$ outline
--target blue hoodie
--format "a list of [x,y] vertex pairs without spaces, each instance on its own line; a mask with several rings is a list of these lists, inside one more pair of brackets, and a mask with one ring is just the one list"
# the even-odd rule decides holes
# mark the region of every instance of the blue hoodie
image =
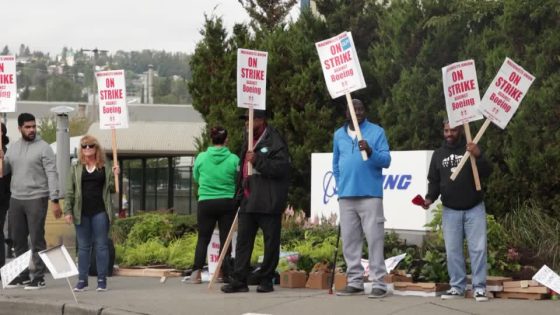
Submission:
[[372,154],[367,161],[363,161],[358,145],[358,140],[350,137],[347,132],[348,124],[346,124],[335,132],[333,144],[333,173],[336,181],[338,194],[339,198],[364,197],[383,197],[383,182],[382,169],[390,166],[391,158],[388,143],[383,128],[365,119],[360,125],[360,129],[362,134],[363,139],[367,141],[372,150]]

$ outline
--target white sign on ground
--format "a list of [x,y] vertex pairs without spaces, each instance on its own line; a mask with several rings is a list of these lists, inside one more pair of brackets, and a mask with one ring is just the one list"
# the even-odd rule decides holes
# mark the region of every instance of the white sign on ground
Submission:
[[[383,204],[386,221],[385,228],[392,229],[418,231],[427,231],[425,224],[430,222],[432,218],[431,211],[425,211],[411,201],[418,194],[425,195],[427,191],[427,177],[432,151],[391,151],[391,166],[387,169],[383,169],[383,183],[384,193]],[[332,168],[332,153],[313,153],[311,158],[312,162],[311,177],[311,218],[329,218],[333,213],[338,216],[339,208],[337,190]]]
[[14,259],[0,268],[0,274],[2,281],[2,288],[6,288],[9,283],[13,280],[23,271],[28,268],[30,263],[31,257],[31,250],[28,251]]
[[329,39],[315,43],[320,60],[326,84],[329,92],[332,98],[336,98],[362,88],[366,87],[365,81],[362,72],[355,46],[350,32],[344,32]]
[[[208,270],[209,274],[209,279],[212,278],[215,271],[219,260],[220,252],[219,253],[220,247],[219,229],[214,229],[211,240],[208,246],[207,251]],[[237,235],[237,231],[232,235],[231,248],[231,256],[235,258],[235,250]]]
[[126,95],[125,70],[114,70],[112,71],[104,71],[96,72],[97,83],[98,87],[99,113],[100,121],[99,125],[101,129],[117,129],[128,128],[129,116],[126,101]]
[[39,255],[49,270],[54,279],[67,278],[78,274],[77,268],[75,264],[64,245],[61,245],[39,252]]
[[16,76],[16,60],[15,56],[0,56],[0,112],[15,112],[16,110],[17,91]]
[[478,120],[483,118],[479,111],[480,101],[480,96],[475,65],[475,61],[471,59],[454,63],[442,68],[443,83],[446,106],[449,122],[451,128],[470,122]]
[[560,276],[547,266],[543,264],[543,267],[534,275],[532,279],[536,281],[558,293],[560,293]]
[[243,108],[248,108],[253,107],[253,109],[266,110],[266,78],[268,52],[244,49],[239,48],[237,54],[237,106]]
[[507,56],[499,71],[487,90],[481,102],[480,110],[485,117],[504,130],[505,128],[517,110],[523,98],[533,82],[535,77],[518,65]]

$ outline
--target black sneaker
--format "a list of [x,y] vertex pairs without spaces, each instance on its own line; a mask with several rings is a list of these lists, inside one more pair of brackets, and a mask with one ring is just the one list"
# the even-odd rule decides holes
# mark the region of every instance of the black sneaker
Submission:
[[88,289],[88,282],[84,280],[79,280],[75,287],[73,289],[74,292],[80,292],[87,291]]
[[465,298],[464,292],[462,292],[455,288],[452,288],[440,297],[444,300],[453,299]]
[[363,295],[364,293],[364,289],[362,288],[358,288],[350,286],[346,286],[345,288],[341,290],[336,292],[336,295],[339,296],[344,296],[359,295]]
[[226,284],[221,287],[221,291],[225,293],[229,293],[248,292],[249,290],[247,284],[237,281],[233,281],[227,284]]
[[382,298],[386,296],[387,296],[387,291],[383,289],[379,288],[372,288],[371,292],[368,297],[369,298]]
[[18,276],[12,280],[6,287],[7,288],[16,288],[20,287],[25,286],[31,283],[31,280],[28,278],[30,277],[22,276]]
[[488,297],[486,296],[486,292],[482,290],[476,290],[473,295],[474,299],[478,302],[483,302],[488,301]]
[[274,291],[274,288],[271,282],[266,282],[268,283],[262,283],[259,285],[257,287],[256,291],[260,293],[266,293]]
[[25,290],[37,290],[47,287],[43,278],[34,278],[29,284],[24,287]]

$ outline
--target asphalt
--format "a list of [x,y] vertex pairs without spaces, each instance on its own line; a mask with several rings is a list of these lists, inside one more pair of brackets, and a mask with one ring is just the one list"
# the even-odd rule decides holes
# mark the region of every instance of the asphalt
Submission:
[[[550,314],[560,314],[560,301],[544,300],[540,301],[501,299],[492,299],[487,302],[477,302],[472,299],[444,300],[434,297],[389,296],[381,299],[369,299],[367,295],[343,297],[328,294],[327,290],[297,289],[289,289],[276,286],[273,293],[257,293],[254,286],[250,286],[250,293],[223,294],[219,289],[221,284],[217,284],[213,290],[209,290],[206,284],[187,284],[177,277],[161,282],[160,278],[140,277],[111,277],[108,281],[109,290],[105,292],[97,292],[91,287],[89,291],[76,293],[78,303],[75,302],[66,279],[54,280],[47,274],[47,288],[34,291],[27,291],[22,288],[10,289],[2,289],[0,299],[0,314],[58,314],[126,315],[141,314],[165,315],[170,314],[202,314],[206,315],[219,314],[272,314],[276,315],[317,314],[416,314],[421,315],[488,314],[527,315]],[[71,278],[69,282],[73,285],[77,278]],[[90,278],[90,283],[94,283],[96,278]]]

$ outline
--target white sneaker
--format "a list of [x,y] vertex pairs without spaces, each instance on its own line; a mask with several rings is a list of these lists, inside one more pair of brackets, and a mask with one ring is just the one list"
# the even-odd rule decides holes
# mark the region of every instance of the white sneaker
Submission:
[[440,297],[444,300],[455,299],[463,298],[465,297],[464,292],[462,292],[455,288],[452,288]]
[[488,301],[488,297],[486,296],[486,292],[482,290],[476,290],[474,294],[473,295],[474,299],[478,302],[483,302]]

